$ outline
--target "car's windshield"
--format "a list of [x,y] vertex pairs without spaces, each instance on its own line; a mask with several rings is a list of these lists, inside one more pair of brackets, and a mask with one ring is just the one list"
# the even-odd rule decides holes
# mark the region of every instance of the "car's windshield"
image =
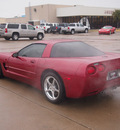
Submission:
[[43,24],[40,24],[40,26],[45,26],[44,22]]
[[109,26],[104,26],[103,29],[111,29],[113,27]]
[[5,28],[6,24],[0,24],[0,28],[3,29]]
[[75,24],[69,24],[69,26],[75,26]]
[[59,26],[65,27],[69,25],[66,23],[61,23],[63,24],[59,24]]
[[100,56],[105,54],[101,51],[93,47],[88,45],[88,44],[83,43],[83,42],[76,41],[74,42],[64,42],[55,44],[52,48],[51,55],[51,57],[87,57]]

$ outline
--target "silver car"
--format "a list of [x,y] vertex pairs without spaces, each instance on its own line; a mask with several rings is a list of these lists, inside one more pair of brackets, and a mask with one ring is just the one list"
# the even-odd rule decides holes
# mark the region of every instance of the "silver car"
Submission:
[[18,40],[20,38],[30,38],[28,39],[33,40],[35,38],[39,39],[37,40],[42,40],[44,37],[44,31],[42,29],[38,29],[40,30],[33,28],[35,27],[29,24],[20,24],[14,23],[16,24],[10,23],[6,23],[4,24],[0,24],[0,37],[2,37],[6,39],[6,40],[10,40],[11,37],[13,41],[14,40]]
[[83,32],[88,33],[88,27],[83,25],[79,23],[71,23],[66,27],[61,27],[62,34],[63,33],[69,33],[74,34],[76,32]]

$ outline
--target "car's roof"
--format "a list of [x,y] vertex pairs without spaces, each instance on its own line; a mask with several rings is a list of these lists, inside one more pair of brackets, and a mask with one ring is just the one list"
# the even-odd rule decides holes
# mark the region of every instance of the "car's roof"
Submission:
[[63,39],[57,39],[55,40],[44,40],[36,42],[37,43],[42,43],[46,44],[53,45],[57,43],[66,42],[73,42],[78,40]]

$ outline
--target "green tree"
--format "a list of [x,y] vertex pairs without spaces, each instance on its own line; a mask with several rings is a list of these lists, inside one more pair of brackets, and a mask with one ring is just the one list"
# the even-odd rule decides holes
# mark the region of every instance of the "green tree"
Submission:
[[115,10],[112,15],[114,20],[117,24],[117,28],[119,28],[120,18],[120,10]]

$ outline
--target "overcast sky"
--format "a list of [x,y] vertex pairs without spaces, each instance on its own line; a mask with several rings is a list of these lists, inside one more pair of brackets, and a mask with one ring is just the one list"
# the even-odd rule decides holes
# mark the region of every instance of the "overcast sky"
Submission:
[[28,7],[29,5],[29,1],[31,5],[31,6],[45,4],[57,4],[72,5],[80,5],[91,6],[104,7],[119,8],[120,10],[120,0],[0,0],[0,17],[8,18],[16,16],[20,16],[25,15],[25,7]]

